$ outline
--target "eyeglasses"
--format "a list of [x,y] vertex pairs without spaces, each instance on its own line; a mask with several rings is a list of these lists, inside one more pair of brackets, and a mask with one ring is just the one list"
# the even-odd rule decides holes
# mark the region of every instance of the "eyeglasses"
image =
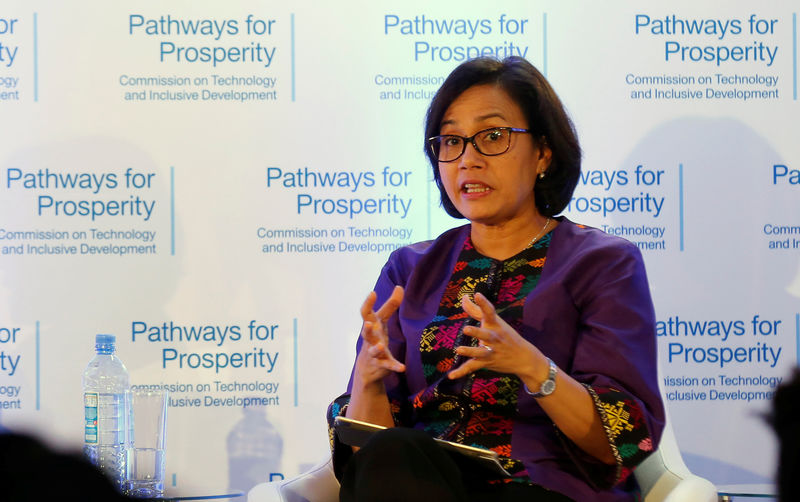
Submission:
[[511,133],[530,133],[530,130],[510,127],[496,127],[482,130],[469,137],[465,137],[457,135],[441,135],[428,138],[427,142],[434,156],[440,162],[453,162],[462,156],[465,151],[467,143],[471,143],[480,154],[487,156],[495,156],[503,154],[509,150],[511,142]]

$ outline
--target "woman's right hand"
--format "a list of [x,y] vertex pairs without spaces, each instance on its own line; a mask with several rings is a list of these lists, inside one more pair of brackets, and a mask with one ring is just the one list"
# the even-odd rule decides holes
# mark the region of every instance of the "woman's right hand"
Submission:
[[403,299],[404,291],[401,286],[395,286],[390,297],[386,301],[377,311],[373,310],[377,297],[374,291],[369,294],[361,307],[361,314],[363,321],[361,335],[363,342],[356,360],[355,369],[355,376],[361,384],[367,386],[378,382],[382,383],[382,379],[392,372],[405,372],[405,365],[396,360],[389,349],[388,336],[386,323],[399,307]]

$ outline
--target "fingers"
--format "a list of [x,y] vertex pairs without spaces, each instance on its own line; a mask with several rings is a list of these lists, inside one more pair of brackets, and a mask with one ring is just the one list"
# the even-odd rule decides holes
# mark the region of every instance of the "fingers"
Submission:
[[469,316],[481,322],[481,325],[499,323],[499,318],[493,305],[482,293],[474,293],[474,300],[465,295],[463,295],[461,300],[463,309]]
[[402,287],[398,285],[393,290],[391,295],[386,301],[374,314],[383,322],[386,322],[394,313],[399,307],[402,301],[404,295],[404,291]]
[[381,368],[395,372],[405,372],[405,365],[396,360],[393,356],[388,350],[384,349],[379,355],[375,357],[375,364]]
[[495,343],[498,335],[506,330],[508,326],[498,315],[492,303],[481,293],[474,293],[474,300],[470,299],[467,295],[462,296],[462,305],[465,312],[473,318],[480,321],[480,327],[470,326],[466,326],[463,330],[464,334],[477,339],[491,346]]
[[365,321],[362,328],[361,336],[368,344],[372,345],[376,345],[382,343],[384,339],[380,331],[376,329],[375,323],[371,321]]
[[373,310],[377,299],[377,295],[374,291],[370,292],[360,308],[361,317],[365,321],[370,321],[379,320],[385,323],[397,310],[402,302],[404,291],[402,287],[398,285],[393,290],[390,296],[382,306],[376,311]]
[[384,304],[379,308],[377,312],[373,311],[377,298],[377,294],[373,291],[368,294],[360,309],[361,316],[363,321],[362,336],[368,343],[373,344],[379,343],[385,339],[385,327],[384,323],[390,318],[399,307],[402,301],[404,292],[402,287],[396,285],[390,296]]
[[366,347],[367,354],[375,359],[378,365],[386,369],[390,369],[394,371],[404,371],[404,365],[395,359],[391,352],[382,344]]
[[405,365],[398,361],[390,351],[386,322],[399,307],[403,297],[403,290],[399,287],[395,287],[389,298],[378,310],[374,311],[377,295],[374,291],[369,293],[362,304],[360,311],[363,322],[361,332],[361,343],[355,366],[354,375],[359,381],[369,384],[380,381],[394,372],[405,372]]
[[480,308],[468,295],[464,294],[461,299],[462,305],[463,310],[472,318],[480,321],[483,316],[482,312]]
[[480,318],[476,317],[484,322],[494,322],[497,318],[496,310],[491,302],[481,293],[476,293],[474,296],[474,302],[470,302],[476,305],[480,310]]
[[364,321],[372,320],[372,317],[374,317],[373,307],[377,299],[377,294],[373,291],[368,294],[360,309],[361,316]]
[[477,339],[481,343],[491,345],[491,342],[496,342],[495,337],[493,332],[484,328],[475,326],[465,326],[462,331],[464,335]]
[[396,286],[389,297],[377,311],[373,310],[378,297],[374,291],[369,293],[362,305],[360,311],[363,321],[361,335],[365,343],[361,351],[366,358],[365,362],[369,361],[368,365],[373,367],[396,372],[405,372],[405,366],[397,360],[389,350],[385,323],[397,310],[402,302],[404,292],[402,287]]
[[448,379],[455,379],[460,378],[489,365],[492,361],[494,357],[494,351],[489,345],[480,345],[476,347],[464,346],[459,346],[456,350],[457,354],[470,358],[457,368],[448,373]]
[[465,295],[461,298],[463,310],[473,319],[480,321],[480,326],[467,325],[462,329],[463,334],[478,340],[478,346],[472,347],[463,345],[455,349],[458,355],[470,358],[459,367],[448,373],[448,378],[455,379],[465,376],[481,368],[494,367],[503,360],[504,350],[500,351],[500,356],[492,349],[499,344],[498,348],[502,349],[506,340],[505,331],[507,325],[498,316],[492,303],[481,293],[474,293],[474,300]]
[[373,364],[380,368],[397,372],[401,372],[405,371],[405,366],[397,360],[389,350],[386,344],[381,337],[375,334],[372,329],[373,324],[366,321],[362,335],[367,343],[362,347],[362,351],[371,360]]
[[494,355],[494,351],[490,346],[486,345],[481,345],[476,347],[464,346],[460,346],[456,349],[456,353],[462,356],[486,360],[490,358]]
[[465,362],[457,368],[453,370],[448,373],[448,379],[452,379],[450,380],[461,378],[468,375],[473,372],[484,367],[486,364],[478,359],[474,358]]

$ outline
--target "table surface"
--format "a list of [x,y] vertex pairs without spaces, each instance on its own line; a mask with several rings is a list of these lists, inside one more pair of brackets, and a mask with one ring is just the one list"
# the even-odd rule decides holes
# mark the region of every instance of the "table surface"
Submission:
[[164,496],[161,498],[154,500],[163,501],[179,501],[202,500],[236,499],[244,496],[244,492],[240,490],[215,490],[204,491],[198,490],[194,491],[190,490],[189,493],[181,494],[172,494],[168,488]]
[[777,490],[775,486],[771,484],[742,484],[738,485],[717,485],[717,489],[720,496],[726,496],[748,498],[776,498]]

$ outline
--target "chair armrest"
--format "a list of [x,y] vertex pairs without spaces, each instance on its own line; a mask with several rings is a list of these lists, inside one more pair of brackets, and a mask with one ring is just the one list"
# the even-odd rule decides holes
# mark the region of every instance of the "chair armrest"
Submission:
[[710,481],[690,473],[683,461],[677,462],[673,459],[673,465],[667,467],[661,450],[657,450],[633,471],[644,496],[644,502],[717,502],[718,498],[716,488]]
[[662,500],[665,502],[718,502],[718,493],[715,486],[709,481],[696,475],[691,475],[690,477],[680,480],[675,486],[674,484],[668,495]]
[[333,472],[332,459],[329,457],[309,470],[294,477],[276,482],[258,484],[248,492],[247,502],[339,502],[339,484]]

